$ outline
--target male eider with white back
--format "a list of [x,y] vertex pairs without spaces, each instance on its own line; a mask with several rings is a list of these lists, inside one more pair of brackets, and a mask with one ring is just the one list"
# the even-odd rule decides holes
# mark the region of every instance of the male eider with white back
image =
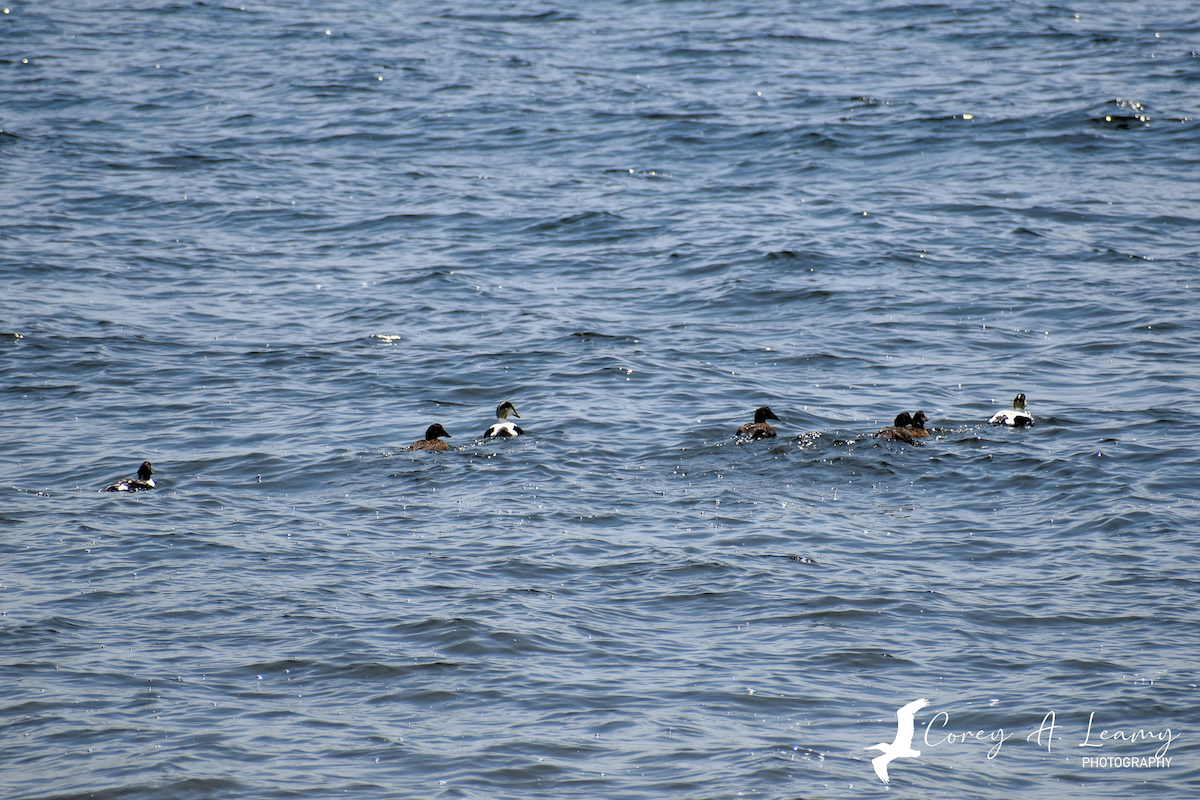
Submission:
[[1026,398],[1023,393],[1019,393],[1014,399],[1012,408],[1003,410],[998,412],[990,418],[989,423],[993,425],[1003,425],[1022,428],[1031,426],[1035,423],[1032,415],[1027,409]]
[[510,414],[519,420],[520,416],[511,402],[505,401],[496,408],[496,422],[487,429],[483,436],[485,438],[497,438],[514,437],[525,433],[522,429],[507,419]]
[[409,450],[446,451],[451,449],[449,445],[444,442],[440,441],[440,437],[450,437],[451,435],[438,423],[434,423],[427,428],[424,439],[416,442],[411,445]]
[[780,420],[766,405],[755,410],[754,422],[742,425],[737,430],[736,435],[740,437],[747,437],[752,440],[756,440],[777,437],[776,431],[767,423],[767,419]]
[[153,469],[150,461],[144,461],[139,467],[136,478],[127,478],[107,487],[102,491],[111,492],[134,492],[154,489],[157,485],[152,477]]

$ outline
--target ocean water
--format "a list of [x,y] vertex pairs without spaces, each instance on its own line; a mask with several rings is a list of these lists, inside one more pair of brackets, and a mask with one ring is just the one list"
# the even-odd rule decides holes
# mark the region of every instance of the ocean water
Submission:
[[[0,15],[0,662],[0,796],[7,798],[832,798],[1193,797],[1200,789],[1200,514],[1197,497],[1200,372],[1200,11],[1190,2],[704,3],[114,2],[14,1]],[[899,738],[897,710],[917,699],[911,755],[892,760],[885,786],[867,748]],[[872,437],[899,412],[923,409],[935,434],[915,447]],[[527,436],[502,442],[480,440],[500,401],[513,401]],[[732,435],[763,404],[778,414],[778,438],[744,443]],[[149,459],[159,487],[136,495],[98,491]],[[985,424],[1023,391],[1037,424],[1020,431]],[[409,452],[433,421],[450,430],[450,452]]]

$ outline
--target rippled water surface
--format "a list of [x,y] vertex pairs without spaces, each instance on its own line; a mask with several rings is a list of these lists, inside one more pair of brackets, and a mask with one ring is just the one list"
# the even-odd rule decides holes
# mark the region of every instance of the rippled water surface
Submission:
[[[7,798],[521,798],[1188,797],[1200,786],[1199,550],[1200,302],[1200,13],[1192,3],[545,3],[115,3],[20,1],[0,13],[0,391],[0,796]],[[918,699],[911,756],[892,760],[885,786],[870,761],[897,736],[897,709]],[[935,434],[915,447],[872,437],[899,412],[923,409]],[[501,443],[480,438],[502,400],[514,402],[527,435]],[[732,435],[763,404],[775,410],[778,438],[747,443]],[[1023,391],[1037,424],[1020,431],[985,424]],[[149,459],[158,488],[133,494],[98,491]],[[450,430],[450,452],[408,451],[434,421]]]

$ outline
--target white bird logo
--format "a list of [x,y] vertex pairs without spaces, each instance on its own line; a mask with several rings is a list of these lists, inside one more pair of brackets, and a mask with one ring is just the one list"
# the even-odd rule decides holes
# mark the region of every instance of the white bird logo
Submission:
[[914,718],[916,711],[929,705],[928,699],[918,699],[902,707],[897,711],[898,727],[895,739],[891,744],[881,743],[863,749],[868,750],[880,750],[884,754],[872,759],[874,770],[884,784],[890,783],[887,768],[889,763],[897,758],[916,758],[920,756],[920,752],[912,748],[912,740],[914,733]]

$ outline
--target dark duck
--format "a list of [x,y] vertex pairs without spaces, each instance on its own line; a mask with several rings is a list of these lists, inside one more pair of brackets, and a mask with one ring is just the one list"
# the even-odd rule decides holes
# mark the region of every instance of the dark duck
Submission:
[[153,477],[153,469],[150,461],[144,461],[140,466],[137,473],[137,478],[129,478],[121,480],[114,484],[106,487],[103,491],[110,492],[134,492],[154,489],[156,485]]
[[425,438],[412,444],[408,450],[446,451],[450,450],[450,446],[444,442],[440,441],[440,437],[452,437],[439,423],[434,423],[428,427],[425,434]]
[[892,426],[882,428],[875,434],[875,438],[881,438],[894,441],[902,441],[911,444],[915,443],[915,437],[912,432],[913,419],[908,412],[902,412],[896,416]]
[[914,438],[921,438],[930,436],[930,432],[923,425],[928,419],[923,411],[919,411],[912,415],[910,426],[908,428],[909,434]]
[[768,406],[763,406],[756,410],[754,416],[754,422],[745,424],[737,429],[736,435],[740,437],[746,437],[752,440],[756,440],[776,437],[776,431],[766,420],[777,420],[781,419],[775,415]]

